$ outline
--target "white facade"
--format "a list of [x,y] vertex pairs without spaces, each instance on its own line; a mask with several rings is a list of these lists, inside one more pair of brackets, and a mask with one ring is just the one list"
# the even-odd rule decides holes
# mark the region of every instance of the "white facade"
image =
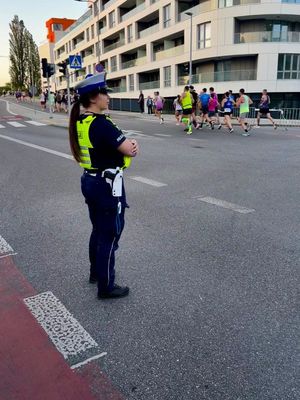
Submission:
[[[197,89],[213,85],[219,94],[231,88],[235,93],[242,87],[249,93],[260,92],[265,87],[270,92],[300,92],[300,0],[290,0],[288,4],[277,0],[210,0],[206,1],[184,0],[99,0],[94,2],[85,14],[65,32],[61,40],[55,44],[55,64],[67,59],[69,55],[82,54],[83,69],[71,75],[71,88],[88,73],[94,73],[95,64],[99,61],[105,65],[109,87],[114,87],[113,97],[128,98],[136,98],[138,90],[142,90],[146,96],[158,89],[164,97],[175,96],[182,91],[183,84],[188,83],[190,51],[190,37],[191,17],[186,12],[192,13],[192,49],[193,71],[192,82]],[[65,78],[56,76],[56,89],[64,89],[66,85]],[[97,49],[98,40],[100,51],[98,56]]]

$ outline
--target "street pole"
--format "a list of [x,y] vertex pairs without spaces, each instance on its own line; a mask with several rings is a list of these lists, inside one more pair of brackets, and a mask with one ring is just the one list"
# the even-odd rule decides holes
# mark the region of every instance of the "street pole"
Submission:
[[192,21],[193,13],[191,12],[184,13],[190,17],[190,53],[189,70],[189,85],[193,84],[192,83]]
[[69,71],[67,66],[66,68],[66,72],[67,88],[68,105],[68,114],[70,118],[71,107],[70,94],[70,76]]
[[[48,92],[48,96],[47,100],[49,101],[50,89],[50,80],[48,70],[47,73],[47,82]],[[52,119],[53,117],[52,112],[52,108],[50,105],[49,109],[50,107],[50,114],[49,118]],[[47,105],[47,102],[46,103]]]

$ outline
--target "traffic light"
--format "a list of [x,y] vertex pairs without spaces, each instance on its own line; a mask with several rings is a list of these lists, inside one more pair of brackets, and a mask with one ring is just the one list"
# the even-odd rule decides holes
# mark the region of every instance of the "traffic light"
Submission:
[[41,59],[42,67],[42,76],[45,78],[47,78],[48,70],[48,65],[47,58],[43,58]]
[[65,77],[66,75],[67,64],[66,62],[62,62],[57,64],[59,68],[59,72],[61,72]]
[[48,64],[47,68],[48,76],[49,77],[55,74],[55,64]]

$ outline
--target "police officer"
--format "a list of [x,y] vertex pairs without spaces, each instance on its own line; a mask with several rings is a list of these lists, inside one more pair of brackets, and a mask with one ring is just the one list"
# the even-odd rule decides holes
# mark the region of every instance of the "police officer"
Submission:
[[[124,225],[124,213],[127,206],[123,179],[123,170],[130,165],[131,158],[136,156],[138,152],[138,143],[134,140],[128,140],[120,130],[105,113],[108,108],[109,98],[105,80],[105,72],[94,76],[89,75],[75,87],[80,97],[74,104],[71,112],[69,128],[69,135],[71,151],[75,159],[84,170],[81,180],[81,189],[89,210],[90,219],[92,224],[92,231],[89,244],[90,272],[90,283],[98,283],[98,299],[123,297],[129,294],[129,287],[122,287],[115,284],[115,253]],[[80,115],[80,103],[86,111]]]

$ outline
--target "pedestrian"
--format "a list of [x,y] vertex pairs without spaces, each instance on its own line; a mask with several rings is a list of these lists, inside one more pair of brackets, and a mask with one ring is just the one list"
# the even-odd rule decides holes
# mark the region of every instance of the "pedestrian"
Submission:
[[[123,170],[130,165],[131,158],[136,156],[138,152],[138,145],[136,141],[127,139],[123,133],[104,112],[107,110],[109,102],[108,90],[106,85],[104,72],[93,76],[89,76],[75,86],[80,98],[72,107],[69,126],[69,135],[71,151],[75,159],[84,170],[81,179],[81,189],[89,210],[89,214],[92,225],[92,231],[89,244],[90,272],[90,283],[98,283],[98,299],[123,297],[129,294],[129,287],[122,287],[115,284],[115,253],[124,225],[124,216],[127,205],[123,179]],[[84,113],[80,115],[80,104],[85,109]]]
[[51,90],[48,96],[48,101],[50,112],[50,113],[54,113],[55,111],[55,97],[53,92]]
[[277,125],[276,124],[272,118],[270,112],[270,98],[268,94],[266,89],[264,89],[262,93],[262,94],[259,105],[259,110],[257,116],[257,123],[256,128],[260,128],[260,117],[262,116],[266,116],[270,121],[275,129],[277,129]]
[[148,95],[146,103],[148,109],[148,113],[149,115],[153,113],[153,101],[150,95],[149,97]]
[[251,126],[245,121],[247,117],[250,110],[249,107],[253,102],[250,97],[245,94],[245,91],[242,87],[239,92],[239,97],[236,103],[238,108],[240,108],[240,114],[238,120],[240,124],[240,125],[244,131],[245,132],[241,134],[244,136],[250,136],[249,132],[251,128]]
[[46,109],[46,97],[44,92],[42,92],[40,96],[40,99],[41,109],[44,110]]
[[232,96],[228,90],[224,95],[221,105],[223,112],[225,125],[227,125],[229,129],[229,133],[233,133],[233,130],[231,120],[232,115],[233,111],[233,108],[235,104],[234,99],[233,101]]
[[60,112],[62,108],[61,106],[62,104],[62,97],[60,91],[58,91],[56,95],[56,104],[57,112]]
[[181,122],[182,112],[181,96],[178,94],[176,98],[175,98],[173,102],[173,106],[175,111],[176,125],[180,125]]
[[144,113],[144,95],[141,90],[140,93],[138,101],[140,109],[140,112],[143,113]]
[[164,119],[162,116],[163,109],[165,100],[164,99],[161,95],[160,97],[158,90],[157,92],[154,92],[154,101],[153,101],[155,105],[155,114],[158,118],[160,120],[160,124],[162,124],[164,123]]
[[185,130],[188,135],[192,134],[192,123],[191,118],[192,112],[193,98],[191,93],[190,92],[190,88],[188,85],[184,87],[184,90],[181,96],[182,110],[183,115],[181,120],[186,126]]
[[64,113],[68,113],[68,97],[67,93],[63,92],[62,99],[61,98],[61,103],[62,109],[66,112]]

